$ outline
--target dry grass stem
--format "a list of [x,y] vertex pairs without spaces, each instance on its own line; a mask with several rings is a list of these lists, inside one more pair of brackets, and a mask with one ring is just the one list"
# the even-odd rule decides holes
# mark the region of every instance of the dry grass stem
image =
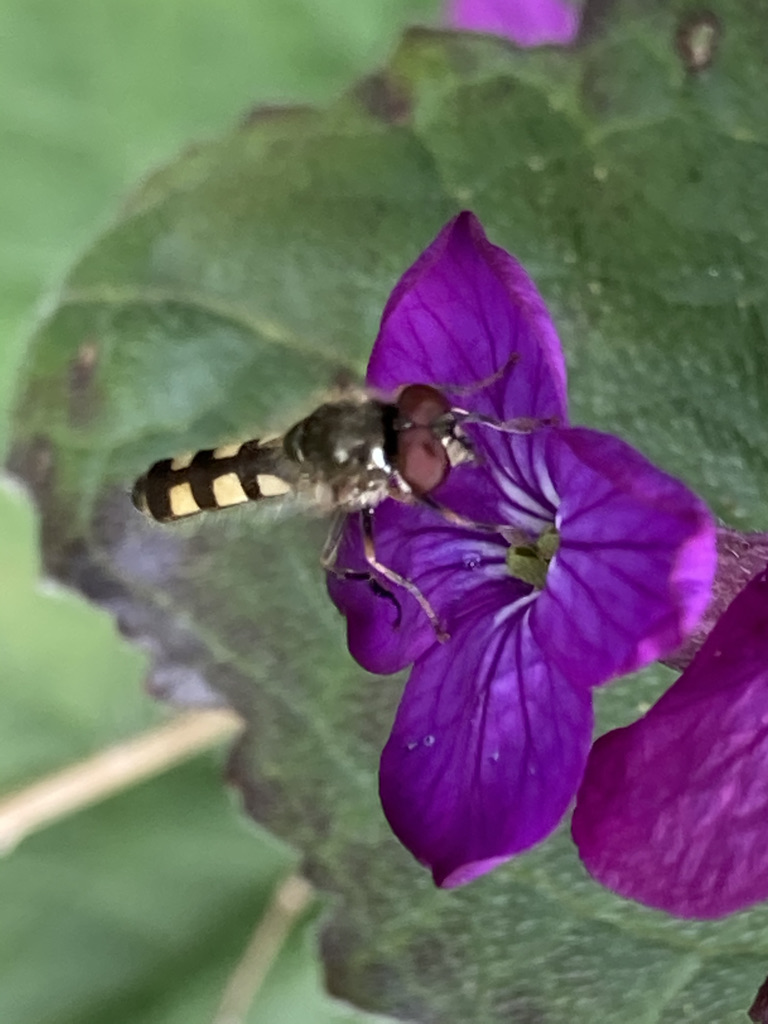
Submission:
[[243,1024],[259,989],[286,941],[295,922],[312,899],[313,891],[309,882],[297,875],[291,875],[280,884],[269,907],[259,922],[239,962],[232,973],[225,988],[219,1009],[212,1024]]
[[0,853],[7,853],[29,834],[166,770],[235,734],[242,725],[241,719],[231,711],[215,710],[180,715],[167,724],[139,735],[127,741],[105,749],[93,756],[44,778],[0,800]]

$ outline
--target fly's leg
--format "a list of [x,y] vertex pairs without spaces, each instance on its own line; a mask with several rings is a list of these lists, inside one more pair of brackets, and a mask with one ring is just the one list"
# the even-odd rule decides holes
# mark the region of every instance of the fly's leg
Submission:
[[403,588],[414,597],[429,620],[439,642],[446,642],[450,636],[442,627],[438,617],[431,604],[415,583],[384,565],[376,557],[373,529],[373,508],[367,508],[360,511],[364,555],[365,560],[371,568],[371,573],[340,568],[335,565],[335,558],[338,552],[343,524],[335,541],[336,525],[334,521],[329,540],[323,553],[323,565],[326,570],[332,572],[342,579],[367,580],[376,594],[394,602],[398,610],[396,626],[400,626],[401,612],[399,603],[394,595],[380,584],[373,574],[376,573],[392,584]]
[[325,571],[335,571],[335,565],[342,538],[347,516],[345,512],[337,510],[333,516],[329,532],[323,547],[320,558],[321,565]]
[[415,583],[382,564],[376,557],[373,528],[373,509],[364,509],[361,513],[361,521],[364,545],[364,554],[366,561],[372,569],[391,583],[403,588],[414,597],[428,618],[439,642],[444,642],[449,639],[449,635],[442,627],[438,617],[428,600]]
[[430,385],[450,394],[471,394],[487,387],[501,379],[508,369],[517,364],[520,358],[519,353],[513,351],[498,370],[486,377],[478,380],[468,385],[436,384]]
[[[504,421],[457,407],[452,407],[451,414],[455,422],[463,424],[471,423],[484,425],[501,432],[517,434],[528,434],[541,427],[557,425],[558,417],[543,419],[528,417],[519,417]],[[464,386],[447,384],[431,385],[447,393],[457,395],[472,394],[488,387],[503,377],[508,370],[519,362],[520,354],[513,351],[498,370],[486,377]]]
[[[457,461],[465,461],[474,455],[471,445],[457,428],[466,424],[475,424],[482,425],[501,432],[515,434],[529,434],[541,427],[556,425],[559,421],[558,417],[545,418],[527,417],[523,416],[505,420],[457,406],[452,406],[443,413],[424,423],[401,422],[399,428],[426,425],[445,442],[446,437],[452,439],[464,448],[465,456]],[[450,395],[472,394],[486,388],[504,376],[508,369],[515,366],[520,358],[519,353],[511,353],[502,366],[492,374],[469,385],[431,384],[423,386]],[[408,392],[419,389],[419,386],[405,387],[398,397],[398,408],[402,408],[403,398]],[[421,407],[429,401],[421,397]],[[420,402],[416,399],[416,409]],[[452,459],[452,465],[458,460]]]
[[334,515],[329,533],[321,554],[321,564],[323,569],[342,579],[366,581],[377,596],[389,601],[394,605],[396,611],[395,628],[399,628],[402,620],[402,611],[399,603],[394,595],[384,587],[368,572],[339,568],[336,562],[348,514],[341,510],[337,510]]
[[549,426],[556,426],[559,422],[559,417],[551,417],[543,419],[530,417],[519,417],[504,421],[482,414],[454,407],[451,410],[451,414],[457,424],[476,424],[483,425],[500,432],[516,434],[529,434],[542,427]]
[[425,495],[419,499],[418,503],[429,507],[439,514],[447,521],[452,524],[466,529],[501,537],[513,546],[530,545],[532,541],[531,537],[526,532],[507,525],[486,523],[474,520],[455,512],[435,499],[430,495]]
[[390,602],[394,607],[396,614],[394,625],[394,629],[399,629],[402,622],[402,609],[400,604],[394,594],[381,585],[377,579],[368,572],[334,568],[327,571],[333,572],[338,578],[346,580],[366,581],[375,595]]

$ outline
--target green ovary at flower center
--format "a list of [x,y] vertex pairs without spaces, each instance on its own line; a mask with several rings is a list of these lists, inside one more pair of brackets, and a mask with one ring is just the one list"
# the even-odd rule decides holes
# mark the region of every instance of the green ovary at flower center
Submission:
[[544,587],[550,562],[559,548],[560,538],[557,529],[553,526],[546,529],[536,540],[529,544],[512,545],[507,549],[506,560],[507,569],[511,575],[539,589]]

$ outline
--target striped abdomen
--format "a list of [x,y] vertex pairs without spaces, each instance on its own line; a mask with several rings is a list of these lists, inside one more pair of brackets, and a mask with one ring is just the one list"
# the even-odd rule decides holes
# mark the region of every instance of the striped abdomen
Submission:
[[132,499],[137,509],[159,521],[172,521],[206,511],[283,495],[293,491],[295,484],[293,464],[285,457],[280,441],[261,443],[255,440],[243,442],[157,462],[134,485]]

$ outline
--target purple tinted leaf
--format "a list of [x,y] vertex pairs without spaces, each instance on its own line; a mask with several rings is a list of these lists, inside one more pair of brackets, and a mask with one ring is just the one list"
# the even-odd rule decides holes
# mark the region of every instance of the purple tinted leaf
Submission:
[[587,869],[603,884],[620,894],[682,917],[713,918],[737,911],[768,897],[768,582],[761,572],[732,603],[687,671],[640,721],[599,738],[592,752],[573,821],[573,835]]
[[468,601],[448,643],[435,646],[417,662],[409,680],[380,766],[380,791],[385,813],[395,833],[419,860],[430,866],[437,884],[450,887],[467,882],[546,837],[561,820],[579,784],[591,738],[592,718],[590,694],[557,673],[529,627],[530,602],[524,597],[514,600],[522,585],[511,579],[479,587]]
[[535,46],[549,44],[568,44],[574,41],[579,27],[579,15],[576,7],[562,0],[452,0],[448,5],[447,16],[449,23],[457,28],[493,33],[505,36],[521,46]]
[[386,306],[368,368],[367,383],[389,394],[405,384],[425,382],[442,388],[455,404],[501,419],[525,416],[565,420],[567,413],[564,357],[553,323],[535,286],[518,261],[488,241],[478,219],[466,211],[450,222],[398,282]]

